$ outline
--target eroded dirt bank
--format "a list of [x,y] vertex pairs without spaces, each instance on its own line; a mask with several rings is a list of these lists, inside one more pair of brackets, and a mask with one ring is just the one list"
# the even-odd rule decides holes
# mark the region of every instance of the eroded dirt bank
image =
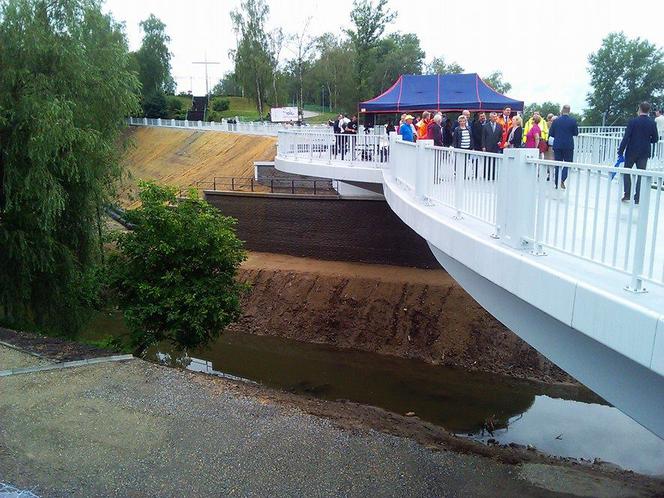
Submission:
[[240,279],[252,286],[244,301],[245,316],[231,328],[261,335],[272,335],[424,360],[432,363],[535,379],[547,382],[574,382],[571,378],[497,321],[477,303],[443,270],[425,270],[379,265],[324,261],[263,253],[251,253],[240,273]]

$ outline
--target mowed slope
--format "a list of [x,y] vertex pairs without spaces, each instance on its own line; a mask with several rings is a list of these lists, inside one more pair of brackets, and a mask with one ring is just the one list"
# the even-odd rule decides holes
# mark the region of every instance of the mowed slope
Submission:
[[120,202],[128,207],[135,202],[137,180],[156,180],[161,184],[182,187],[194,186],[197,181],[210,180],[214,177],[250,177],[254,175],[253,162],[261,160],[274,160],[276,152],[276,139],[272,137],[250,136],[230,133],[146,127],[132,127],[129,131],[133,143],[125,154],[125,165],[129,173],[129,178],[124,182]]

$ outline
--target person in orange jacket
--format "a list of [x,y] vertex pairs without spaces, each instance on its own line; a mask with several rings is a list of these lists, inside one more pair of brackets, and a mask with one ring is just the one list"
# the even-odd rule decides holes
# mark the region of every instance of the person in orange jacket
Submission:
[[427,135],[427,131],[430,120],[430,113],[427,111],[423,111],[421,118],[417,125],[417,139],[426,139]]
[[502,114],[498,116],[497,123],[501,125],[502,129],[502,137],[500,145],[500,148],[503,149],[507,146],[507,141],[511,131],[512,126],[511,111],[511,107],[505,107]]

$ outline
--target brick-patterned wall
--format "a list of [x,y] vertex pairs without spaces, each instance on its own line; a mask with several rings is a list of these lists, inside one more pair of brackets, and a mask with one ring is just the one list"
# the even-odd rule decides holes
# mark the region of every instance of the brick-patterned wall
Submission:
[[352,261],[424,268],[434,268],[439,267],[426,242],[394,214],[384,200],[361,200],[302,196],[206,192],[204,197],[213,205],[219,208],[224,214],[238,219],[237,230],[239,237],[246,242],[246,248],[250,250],[279,253],[330,260]]

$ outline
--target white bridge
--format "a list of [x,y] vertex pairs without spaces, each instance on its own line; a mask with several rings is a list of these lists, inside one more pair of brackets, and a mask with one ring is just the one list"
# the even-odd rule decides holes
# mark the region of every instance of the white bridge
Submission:
[[[661,141],[647,171],[631,170],[633,194],[639,177],[642,185],[639,204],[621,202],[624,169],[613,168],[621,130],[590,130],[578,139],[575,164],[540,160],[536,149],[507,149],[503,155],[437,147],[423,141],[415,144],[374,135],[336,136],[327,132],[279,131],[276,167],[287,172],[335,179],[376,191],[379,186],[393,211],[428,242],[438,261],[485,309],[548,358],[651,431],[664,439],[664,171],[664,152]],[[566,190],[554,187],[555,168],[570,167]]]

